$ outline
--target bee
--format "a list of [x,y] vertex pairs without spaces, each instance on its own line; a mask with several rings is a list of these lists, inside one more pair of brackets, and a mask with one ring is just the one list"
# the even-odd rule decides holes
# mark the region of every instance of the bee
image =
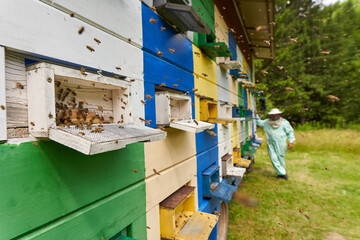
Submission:
[[147,120],[143,121],[146,123],[144,124],[150,125],[150,122]]
[[142,102],[145,106],[146,104],[147,103],[143,100],[141,100],[141,104]]
[[79,132],[79,134],[84,135],[86,134],[83,132]]
[[291,91],[294,90],[290,87],[286,87],[285,90],[287,91]]
[[52,119],[53,118],[53,114],[49,113],[48,115],[49,119]]
[[200,56],[200,53],[198,52],[194,52],[194,54],[197,54],[195,55]]
[[289,39],[292,43],[296,43],[297,41],[297,39],[295,38],[289,38]]
[[81,72],[85,72],[87,70],[83,67],[81,67],[80,70]]
[[297,210],[301,213],[303,213],[302,209],[300,208]]
[[269,29],[268,26],[258,26],[257,28],[256,26],[256,31],[258,31],[263,32],[268,30]]
[[16,85],[17,88],[20,89],[24,89],[24,87],[21,83],[17,82]]
[[136,173],[139,171],[136,169],[132,169],[133,172]]
[[165,83],[161,83],[160,86],[162,87],[166,87],[166,84]]
[[131,38],[127,38],[127,41],[130,42],[132,41]]
[[236,31],[232,28],[230,28],[230,30],[232,33],[236,33]]
[[282,66],[278,66],[278,67],[281,71],[284,67]]
[[104,101],[108,102],[109,100],[109,98],[103,98]]
[[163,127],[159,126],[158,125],[158,129],[162,130],[163,131],[167,130]]
[[94,41],[99,45],[101,42],[99,39],[95,38],[94,37]]
[[5,106],[4,105],[0,105],[1,110],[5,110]]
[[191,103],[191,106],[194,106],[194,103]]
[[227,8],[225,7],[221,7],[225,10]]
[[163,54],[160,50],[159,52],[158,50],[157,55],[161,57]]
[[80,73],[84,76],[87,76],[88,74],[84,72],[82,72]]
[[127,105],[127,102],[123,102],[124,105]]
[[203,73],[201,74],[205,77],[209,76],[205,73]]
[[150,23],[154,24],[158,21],[152,18],[151,17],[149,21],[150,21]]
[[169,77],[165,76],[166,79],[169,79],[167,78]]
[[124,110],[126,109],[124,106],[120,107]]
[[125,93],[124,92],[123,96],[128,97],[129,95]]
[[216,137],[217,136],[215,132],[211,131],[209,131],[209,133],[212,137]]
[[215,214],[219,216],[221,215],[218,211],[214,210],[214,212],[213,210],[214,214]]
[[129,114],[130,118],[132,115],[131,111]]
[[116,70],[121,70],[121,68],[120,67],[116,67]]
[[79,33],[80,35],[84,32],[84,28],[85,27],[81,26],[78,31],[78,35]]
[[198,121],[194,119],[193,121],[194,121],[196,125],[199,125]]
[[176,25],[172,25],[172,26],[175,30],[177,27]]
[[192,89],[192,92],[194,92],[198,91],[198,89],[194,89],[196,88]]
[[97,108],[99,111],[103,110],[103,107],[102,106],[98,106]]
[[72,12],[68,15],[70,15],[70,17],[74,17],[76,15]]
[[267,75],[269,73],[267,71],[263,70],[261,70],[261,72],[263,75]]
[[333,102],[335,102],[341,100],[337,97],[333,95],[329,95],[326,97],[329,97],[327,98]]
[[168,49],[172,54],[175,53],[175,50],[170,48]]
[[162,26],[161,27],[161,31],[166,30],[166,28]]
[[176,84],[171,84],[175,87],[178,87],[178,85]]
[[146,98],[150,100],[151,99],[153,98],[149,95],[145,95]]
[[34,146],[38,146],[39,145],[38,142],[34,142],[32,143]]
[[147,229],[151,229],[148,225],[147,228]]
[[55,86],[58,87],[61,85],[61,82],[57,81],[56,80]]
[[136,80],[134,79],[130,79],[130,82],[134,82]]
[[304,214],[304,215],[307,219],[311,219],[310,218],[308,215]]
[[87,45],[86,47],[90,52],[94,52],[95,51],[93,47]]
[[179,82],[182,80],[178,79],[178,83]]
[[153,169],[154,173],[158,175],[162,175],[155,169]]
[[155,7],[151,7],[149,8],[153,11],[156,11],[156,8]]
[[34,122],[30,122],[31,127],[32,126],[35,126],[35,123]]
[[224,19],[224,16],[220,15],[220,18]]
[[271,45],[270,41],[268,40],[264,40],[263,42],[269,46]]
[[330,51],[321,51],[320,54],[325,55],[329,55],[330,53]]
[[123,126],[119,126],[120,129],[124,129],[124,127]]

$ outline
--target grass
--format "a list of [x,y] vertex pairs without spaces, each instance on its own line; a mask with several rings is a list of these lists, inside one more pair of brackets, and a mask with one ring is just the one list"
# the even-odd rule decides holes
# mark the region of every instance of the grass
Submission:
[[324,130],[296,131],[297,140],[293,150],[289,151],[286,156],[286,166],[290,181],[277,180],[275,172],[268,156],[265,142],[258,150],[253,171],[247,174],[238,191],[258,200],[258,206],[253,208],[243,206],[234,201],[230,201],[229,224],[228,240],[253,239],[360,239],[360,132],[353,130]]

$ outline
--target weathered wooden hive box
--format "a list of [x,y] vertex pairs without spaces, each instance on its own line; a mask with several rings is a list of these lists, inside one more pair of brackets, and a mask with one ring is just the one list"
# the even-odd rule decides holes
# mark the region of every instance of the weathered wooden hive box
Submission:
[[190,186],[183,186],[163,201],[160,204],[160,230],[162,239],[191,240],[193,239],[206,240],[215,226],[218,220],[218,216],[213,214],[196,211],[196,206],[194,194],[195,188]]

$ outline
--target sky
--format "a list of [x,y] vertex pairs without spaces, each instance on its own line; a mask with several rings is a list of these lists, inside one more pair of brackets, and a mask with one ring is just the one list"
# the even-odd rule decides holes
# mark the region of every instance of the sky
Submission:
[[320,3],[322,1],[323,5],[329,5],[339,1],[343,1],[344,0],[315,0],[315,2]]

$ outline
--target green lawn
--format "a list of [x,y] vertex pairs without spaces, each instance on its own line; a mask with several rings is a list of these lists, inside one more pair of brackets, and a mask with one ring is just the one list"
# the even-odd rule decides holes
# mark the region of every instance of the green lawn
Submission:
[[253,171],[247,174],[239,189],[240,194],[245,194],[258,200],[258,206],[253,208],[244,206],[234,201],[230,201],[229,226],[228,239],[356,239],[360,239],[360,132],[348,130],[318,130],[313,131],[296,132],[297,141],[293,150],[289,151],[286,156],[287,171],[289,176],[289,181],[275,179],[276,175],[268,156],[265,142],[258,150]]

